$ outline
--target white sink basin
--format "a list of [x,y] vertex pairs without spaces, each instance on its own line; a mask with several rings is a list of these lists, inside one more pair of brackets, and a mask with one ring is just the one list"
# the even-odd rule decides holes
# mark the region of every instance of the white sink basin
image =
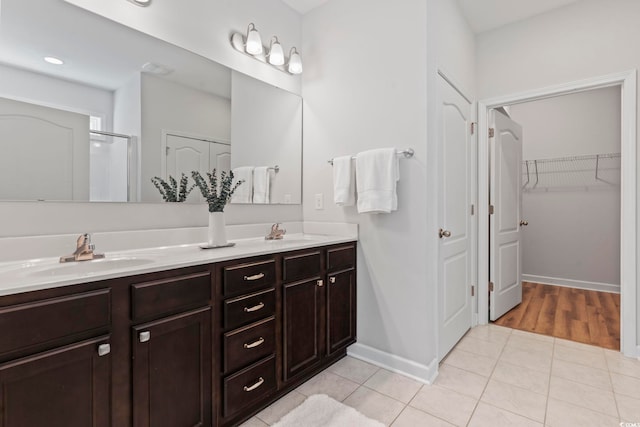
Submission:
[[25,276],[36,277],[53,277],[73,275],[84,275],[94,273],[101,273],[109,271],[140,266],[153,263],[153,260],[144,258],[128,257],[126,258],[106,258],[88,261],[61,263],[44,267],[35,266],[31,267],[25,267],[22,272]]

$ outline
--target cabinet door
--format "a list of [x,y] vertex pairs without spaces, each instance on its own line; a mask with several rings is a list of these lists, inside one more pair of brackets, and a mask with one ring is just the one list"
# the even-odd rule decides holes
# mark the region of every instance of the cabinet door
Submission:
[[324,330],[322,318],[322,313],[324,281],[316,279],[283,285],[283,313],[284,357],[284,369],[285,381],[305,369],[317,363],[321,359],[323,342],[321,338]]
[[327,352],[329,355],[337,351],[354,342],[356,338],[356,291],[355,274],[354,270],[349,270],[337,273],[328,274],[327,293]]
[[209,307],[133,327],[133,406],[135,427],[190,427],[211,425],[212,385],[211,370],[212,366],[211,351],[211,316]]
[[[108,351],[108,336],[67,346],[0,365],[0,427],[46,426],[51,427],[106,427],[111,424],[110,417],[111,357]],[[102,356],[98,353],[100,347]]]

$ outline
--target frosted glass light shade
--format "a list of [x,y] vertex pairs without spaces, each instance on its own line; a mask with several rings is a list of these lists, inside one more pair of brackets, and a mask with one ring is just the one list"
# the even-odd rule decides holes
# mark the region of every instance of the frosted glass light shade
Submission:
[[254,23],[250,23],[247,31],[246,46],[245,48],[246,52],[252,55],[260,55],[263,51],[262,41],[259,33],[255,27]]
[[270,47],[268,56],[268,60],[270,64],[278,66],[283,65],[285,62],[283,49],[277,38],[278,37],[273,37]]
[[294,46],[291,50],[289,60],[288,69],[289,73],[294,74],[301,74],[303,70],[301,57]]

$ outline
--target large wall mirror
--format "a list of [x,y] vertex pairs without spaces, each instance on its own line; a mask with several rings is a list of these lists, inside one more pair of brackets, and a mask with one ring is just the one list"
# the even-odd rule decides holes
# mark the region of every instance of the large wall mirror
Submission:
[[[234,170],[246,173],[254,168],[268,184],[267,198],[260,196],[263,204],[301,204],[302,120],[302,102],[299,96],[231,70],[212,61],[59,0],[3,0],[0,4],[0,193],[0,200],[142,201],[162,202],[160,194],[150,180],[154,177],[179,177],[192,171]],[[186,201],[196,203],[202,200],[195,189]],[[56,65],[45,61],[45,57],[58,58],[64,62]],[[235,200],[241,203],[253,202],[250,198]]]

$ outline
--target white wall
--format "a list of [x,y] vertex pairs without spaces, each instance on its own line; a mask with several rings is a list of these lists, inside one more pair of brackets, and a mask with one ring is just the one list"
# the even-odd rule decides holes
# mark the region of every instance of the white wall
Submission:
[[232,77],[231,127],[232,131],[232,169],[241,166],[280,166],[279,173],[271,172],[270,203],[302,203],[302,197],[302,99],[297,95],[269,85],[237,72],[233,72]]
[[[230,37],[233,32],[246,33],[247,25],[253,21],[262,36],[264,44],[268,45],[269,38],[273,35],[277,35],[287,54],[292,46],[301,47],[301,20],[299,14],[279,0],[191,0],[185,6],[184,2],[166,1],[156,1],[149,7],[140,7],[125,1],[64,0],[71,3],[206,57],[226,66],[275,85],[297,93],[301,91],[299,76],[292,76],[270,67],[236,51],[231,47]],[[304,62],[306,52],[301,51]]]
[[129,159],[130,164],[129,189],[129,201],[140,201],[141,187],[140,149],[141,151],[140,142],[142,116],[141,83],[141,73],[135,73],[119,88],[114,92],[114,132],[121,134],[132,136],[131,145],[131,155]]
[[[554,164],[554,173],[546,173],[535,189],[528,185],[528,191],[523,192],[523,217],[530,223],[523,231],[523,279],[547,283],[572,285],[580,287],[619,292],[620,286],[620,162],[604,160],[598,165],[602,168],[618,167],[616,171],[600,170],[600,176],[610,183],[595,180],[595,161],[562,162]],[[514,105],[510,111],[513,119],[523,126],[523,159],[528,160],[620,152],[621,122],[621,95],[618,86]]]
[[[640,68],[640,52],[633,41],[640,40],[640,2],[633,0],[614,0],[610,1],[584,0],[549,13],[539,15],[534,18],[479,35],[477,39],[478,98],[482,99],[505,95],[617,72]],[[637,306],[640,307],[640,292],[637,292]],[[637,330],[640,335],[640,323]],[[635,162],[640,163],[640,157]]]
[[142,167],[141,176],[142,200],[146,202],[151,201],[161,202],[161,196],[150,180],[155,176],[162,176],[161,169],[161,163],[165,154],[162,150],[162,130],[183,133],[187,135],[211,138],[218,141],[230,141],[231,113],[231,103],[229,99],[203,92],[150,75],[142,74],[142,124],[141,145]]
[[[436,102],[427,85],[436,81],[438,60],[435,49],[443,51],[442,66],[466,87],[473,88],[473,37],[460,17],[454,1],[430,2],[407,0],[391,2],[380,0],[355,0],[347,2],[332,0],[303,18],[305,63],[303,79],[305,149],[303,187],[305,221],[344,221],[359,224],[358,283],[358,343],[353,351],[425,380],[436,371],[436,254],[435,221],[437,206],[427,195],[435,193],[433,160],[427,154],[436,140],[428,137],[434,130],[426,124],[435,121],[435,113],[429,110]],[[401,160],[398,188],[398,212],[378,215],[358,215],[354,207],[339,207],[333,204],[332,171],[327,160],[340,155],[354,154],[368,149],[393,146],[402,149],[410,147],[416,151],[413,159]],[[438,44],[439,32],[463,35],[447,41],[448,47]],[[324,210],[314,210],[314,194],[324,195]],[[447,29],[436,25],[439,19],[453,26]]]

